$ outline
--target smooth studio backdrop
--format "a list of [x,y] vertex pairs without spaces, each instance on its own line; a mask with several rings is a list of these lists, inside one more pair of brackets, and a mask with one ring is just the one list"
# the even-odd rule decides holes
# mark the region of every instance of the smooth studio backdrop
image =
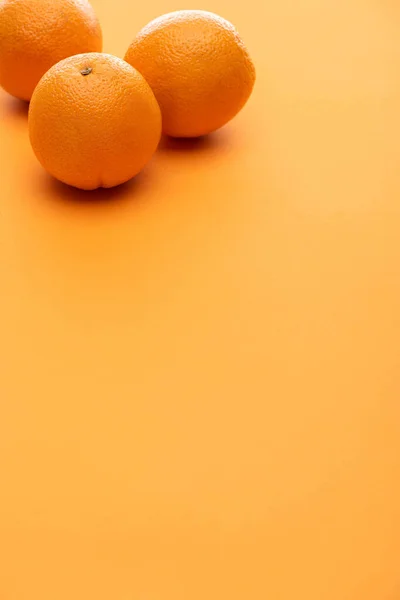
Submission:
[[92,0],[104,28],[105,51],[123,56],[134,34],[154,16],[180,8],[204,8],[221,14],[237,25],[256,63],[258,78],[253,96],[239,118],[218,133],[200,142],[164,142],[151,164],[134,182],[118,189],[89,194],[70,189],[48,178],[34,157],[28,141],[26,107],[0,92],[0,599],[7,600],[397,600],[400,595],[400,8],[395,0],[212,0],[193,6],[166,1]]

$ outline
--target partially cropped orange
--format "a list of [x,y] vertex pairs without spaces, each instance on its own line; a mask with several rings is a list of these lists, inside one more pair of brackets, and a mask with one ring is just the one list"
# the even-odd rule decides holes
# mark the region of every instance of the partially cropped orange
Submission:
[[32,147],[39,161],[48,172],[61,181],[78,188],[89,190],[101,187],[109,188],[125,182],[135,176],[147,163],[157,148],[161,134],[161,113],[153,92],[141,74],[123,60],[110,55],[99,53],[90,53],[71,57],[62,61],[50,69],[40,81],[32,97],[29,112],[29,131]]
[[221,127],[231,120],[243,107],[251,94],[255,81],[255,69],[246,47],[234,26],[224,19],[210,12],[195,10],[184,10],[162,16],[148,24],[134,39],[125,56],[125,60],[141,72],[152,88],[161,107],[164,133],[176,137],[194,137],[207,134]]
[[38,82],[48,69],[61,60],[72,55],[89,52],[102,52],[102,34],[99,22],[88,0],[0,0],[0,85],[12,95],[24,100],[29,101]]

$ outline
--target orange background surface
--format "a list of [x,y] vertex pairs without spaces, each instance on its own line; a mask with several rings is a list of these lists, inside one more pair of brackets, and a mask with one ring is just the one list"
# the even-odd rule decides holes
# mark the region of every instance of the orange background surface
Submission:
[[[26,108],[1,92],[0,98],[0,600],[395,600],[400,598],[400,168],[400,9],[394,0],[245,0],[211,0],[201,7],[218,12],[236,24],[253,55],[259,76],[251,101],[236,120],[214,136],[197,143],[164,142],[150,166],[134,182],[115,190],[86,194],[58,184],[43,172],[28,145]],[[135,33],[153,16],[188,6],[163,1],[92,0],[104,29],[105,51],[122,56]]]

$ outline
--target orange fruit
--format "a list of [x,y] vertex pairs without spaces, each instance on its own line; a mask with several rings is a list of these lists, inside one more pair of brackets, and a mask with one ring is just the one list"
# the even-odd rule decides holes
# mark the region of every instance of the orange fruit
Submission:
[[125,56],[125,60],[140,71],[154,91],[162,112],[164,134],[176,137],[194,137],[207,134],[226,124],[242,109],[251,94],[255,81],[255,68],[244,44],[234,26],[224,19],[210,12],[195,10],[183,10],[159,17],[142,29],[132,43]]
[[157,148],[161,134],[161,113],[153,92],[140,73],[121,59],[107,54],[89,53],[67,58],[51,68],[40,81],[33,94],[29,110],[29,134],[33,149],[42,166],[52,175],[63,182],[79,188],[88,190],[100,187],[112,187],[131,179],[145,166]]
[[102,35],[101,28],[93,9],[87,0],[0,0],[0,85],[9,93],[21,99],[29,101],[38,82],[48,69],[61,60],[69,56],[86,52],[102,52]]

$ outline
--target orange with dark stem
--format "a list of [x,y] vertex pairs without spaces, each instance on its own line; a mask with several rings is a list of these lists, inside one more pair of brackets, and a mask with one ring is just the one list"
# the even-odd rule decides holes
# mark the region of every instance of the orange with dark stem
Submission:
[[140,73],[120,58],[100,53],[90,53],[71,57],[60,62],[47,72],[38,85],[32,97],[29,112],[29,130],[31,143],[36,156],[47,171],[61,181],[78,188],[90,190],[100,187],[113,187],[134,177],[148,162],[158,146],[161,134],[161,116],[158,104],[151,89]]

